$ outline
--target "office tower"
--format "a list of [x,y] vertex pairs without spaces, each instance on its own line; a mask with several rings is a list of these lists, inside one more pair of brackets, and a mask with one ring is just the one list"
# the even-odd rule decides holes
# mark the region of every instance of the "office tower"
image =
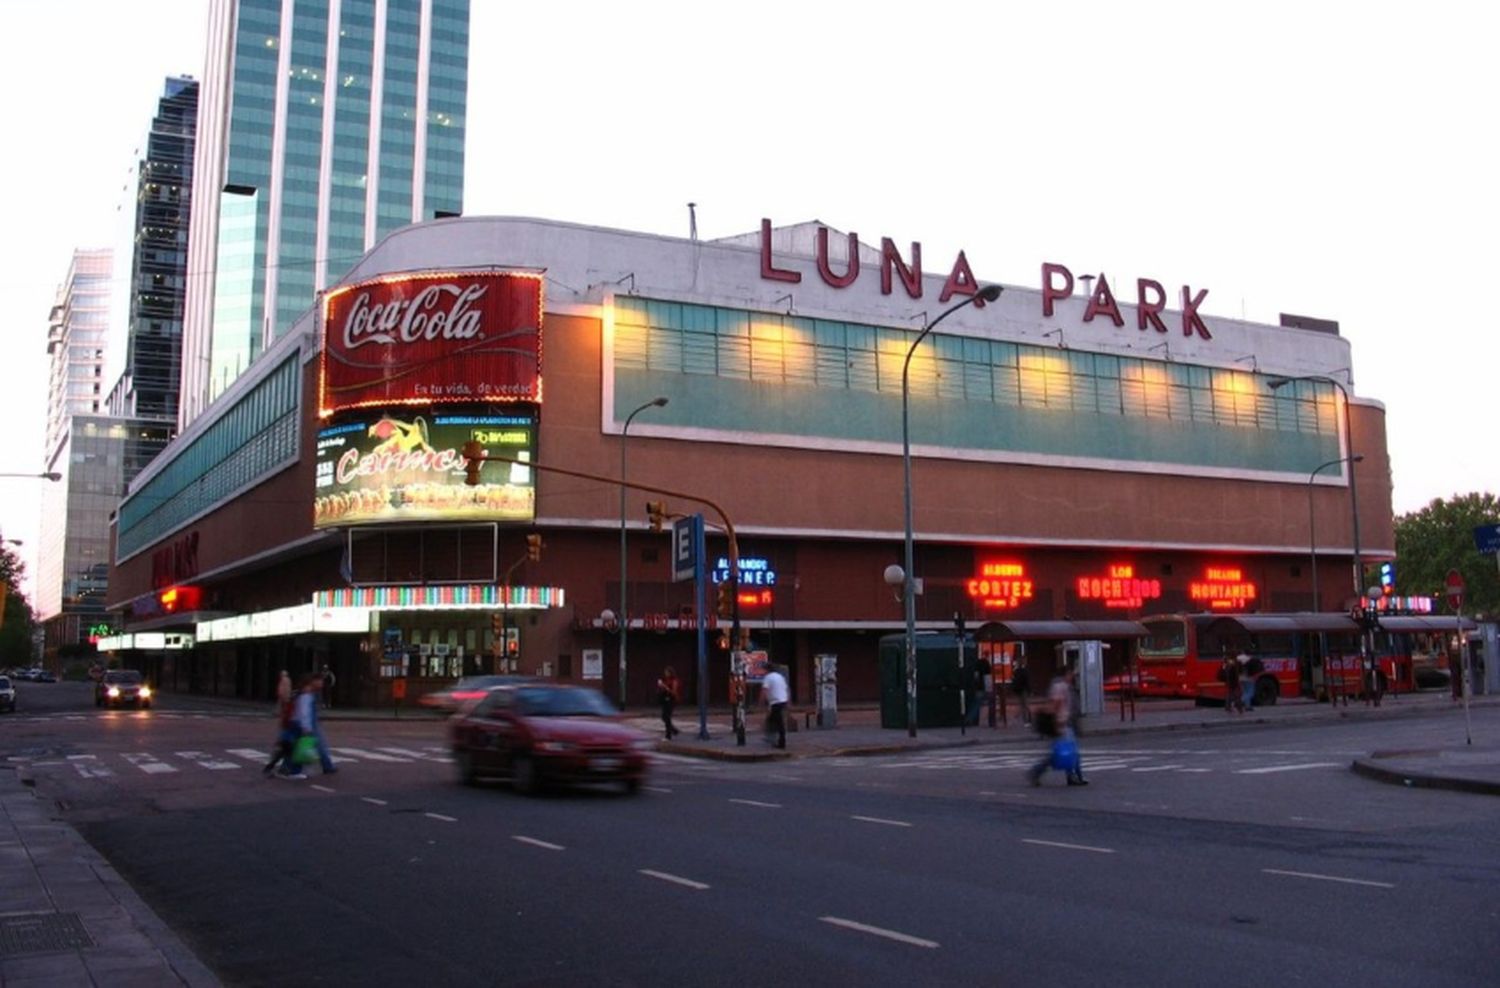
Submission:
[[75,251],[64,281],[59,287],[49,320],[47,348],[50,359],[45,445],[45,455],[50,461],[66,428],[66,419],[73,414],[100,413],[106,399],[102,391],[112,290],[113,252],[108,249],[83,249]]
[[316,292],[338,278],[384,235],[409,223],[458,213],[461,208],[467,75],[469,0],[214,0],[210,10],[208,56],[200,94],[179,421],[185,427],[314,302]]
[[191,200],[194,141],[199,83],[188,77],[168,77],[138,163],[129,290],[128,331],[124,373],[109,394],[110,414],[177,421],[181,366],[181,344],[187,265],[188,220]]

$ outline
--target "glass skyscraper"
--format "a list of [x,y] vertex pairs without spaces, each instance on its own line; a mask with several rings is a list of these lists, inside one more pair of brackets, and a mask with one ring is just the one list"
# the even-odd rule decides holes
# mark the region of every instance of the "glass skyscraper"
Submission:
[[315,301],[315,293],[342,275],[385,234],[407,224],[461,212],[468,55],[469,0],[214,0],[209,15],[209,53],[200,97],[179,420],[184,428]]

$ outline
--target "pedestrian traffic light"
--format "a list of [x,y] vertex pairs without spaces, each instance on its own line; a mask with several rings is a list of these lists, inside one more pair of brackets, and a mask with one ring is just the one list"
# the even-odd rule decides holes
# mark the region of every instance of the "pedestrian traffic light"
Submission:
[[541,551],[543,547],[542,535],[536,534],[526,535],[527,553],[528,561],[539,562],[541,558]]
[[480,472],[485,460],[485,451],[483,446],[478,440],[469,440],[463,444],[462,453],[465,460],[465,485],[470,486],[476,486],[481,483]]
[[715,608],[717,614],[721,617],[728,618],[732,616],[733,610],[734,595],[733,586],[727,579],[717,585],[717,596]]
[[662,530],[667,510],[665,501],[647,501],[646,509],[651,529],[658,532]]
[[1382,595],[1388,597],[1395,594],[1396,566],[1393,560],[1380,563],[1379,572],[1379,582]]

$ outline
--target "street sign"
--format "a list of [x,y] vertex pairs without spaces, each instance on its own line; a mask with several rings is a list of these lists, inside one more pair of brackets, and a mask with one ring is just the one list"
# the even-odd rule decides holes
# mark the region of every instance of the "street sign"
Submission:
[[674,519],[672,530],[672,550],[673,582],[679,582],[694,579],[697,565],[697,554],[695,533],[702,524],[702,515],[695,514]]
[[1450,569],[1445,577],[1446,594],[1451,607],[1456,611],[1461,610],[1465,589],[1465,583],[1462,574],[1456,569]]
[[1500,524],[1477,526],[1473,530],[1473,535],[1477,549],[1481,555],[1500,554]]

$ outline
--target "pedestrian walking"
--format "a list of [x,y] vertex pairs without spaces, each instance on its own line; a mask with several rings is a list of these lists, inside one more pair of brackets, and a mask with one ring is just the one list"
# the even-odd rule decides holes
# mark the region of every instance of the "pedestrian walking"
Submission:
[[280,674],[276,689],[276,701],[278,705],[278,711],[282,706],[292,702],[294,695],[293,683],[287,670],[283,669]]
[[656,684],[658,701],[666,739],[670,740],[680,732],[673,723],[673,714],[675,707],[681,700],[681,683],[672,666],[666,666]]
[[285,698],[281,698],[283,692],[278,685],[278,735],[270,760],[263,768],[263,775],[269,778],[280,769],[282,775],[289,776],[294,774],[298,777],[305,777],[301,767],[294,762],[292,757],[295,744],[299,734],[294,717],[294,707],[289,676],[283,670],[282,678],[286,685]]
[[773,734],[776,748],[786,749],[786,709],[789,699],[789,686],[783,671],[785,667],[773,664],[762,680],[762,694],[768,710],[765,726],[765,737],[768,743],[773,741]]
[[322,687],[321,677],[316,674],[310,674],[304,678],[302,690],[296,701],[294,717],[301,737],[311,736],[315,740],[316,749],[323,773],[330,774],[337,771],[322,735],[318,719],[318,697]]
[[1226,714],[1236,711],[1240,713],[1245,712],[1241,689],[1241,668],[1239,662],[1226,654],[1223,659],[1219,672],[1219,679],[1226,687],[1225,700],[1225,710]]
[[1257,657],[1252,657],[1247,653],[1241,652],[1235,661],[1241,665],[1241,709],[1247,711],[1253,709],[1256,684],[1258,678],[1264,668],[1264,663]]
[[324,709],[331,709],[336,677],[330,667],[325,663],[322,667],[320,674],[322,685],[321,690]]
[[1074,670],[1068,669],[1058,674],[1049,685],[1047,700],[1036,717],[1039,732],[1053,740],[1048,753],[1026,773],[1032,786],[1040,786],[1042,775],[1052,767],[1064,771],[1069,786],[1081,786],[1089,784],[1082,776],[1081,756],[1078,750],[1076,726],[1077,703],[1073,694],[1075,675]]
[[1010,687],[1017,699],[1023,723],[1028,724],[1032,723],[1032,713],[1029,702],[1030,684],[1029,672],[1024,660],[1017,660],[1012,671]]

